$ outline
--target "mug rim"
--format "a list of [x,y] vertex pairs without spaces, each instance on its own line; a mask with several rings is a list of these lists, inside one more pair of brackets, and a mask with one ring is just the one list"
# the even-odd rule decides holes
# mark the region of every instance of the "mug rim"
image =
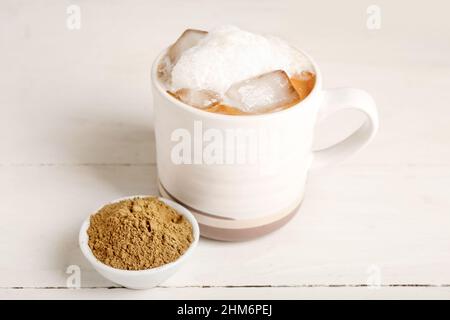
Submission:
[[211,119],[224,120],[231,120],[240,121],[252,119],[263,119],[286,115],[296,111],[300,105],[305,104],[318,96],[322,86],[322,78],[320,70],[312,57],[306,52],[295,47],[293,48],[303,54],[310,62],[315,72],[316,80],[313,89],[307,97],[294,105],[288,108],[279,111],[267,113],[246,115],[232,115],[210,112],[205,111],[182,102],[169,94],[163,86],[157,75],[158,66],[161,60],[168,51],[169,47],[167,47],[158,54],[152,65],[151,76],[152,83],[159,93],[164,97],[181,108],[193,114]]

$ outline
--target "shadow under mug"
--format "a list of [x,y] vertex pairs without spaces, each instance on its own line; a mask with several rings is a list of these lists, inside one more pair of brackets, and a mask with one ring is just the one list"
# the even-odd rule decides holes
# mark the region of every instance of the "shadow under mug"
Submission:
[[[367,145],[373,138],[378,128],[378,115],[374,99],[363,90],[351,88],[323,89],[320,70],[312,58],[303,53],[312,62],[316,78],[316,83],[311,93],[296,105],[278,112],[255,115],[226,115],[206,112],[185,104],[168,94],[157,77],[157,67],[166,50],[154,62],[152,70],[152,82],[154,106],[157,161],[160,194],[164,197],[172,199],[189,208],[199,222],[201,235],[213,239],[228,241],[239,241],[251,239],[271,232],[288,222],[297,211],[302,201],[308,172],[341,161]],[[312,151],[314,127],[318,121],[338,111],[349,108],[361,111],[367,116],[364,124],[347,138],[323,150]],[[238,161],[236,154],[247,154]],[[213,155],[213,161],[206,159],[206,154]],[[253,156],[249,156],[251,150],[256,150]],[[233,151],[235,156],[227,158]]]

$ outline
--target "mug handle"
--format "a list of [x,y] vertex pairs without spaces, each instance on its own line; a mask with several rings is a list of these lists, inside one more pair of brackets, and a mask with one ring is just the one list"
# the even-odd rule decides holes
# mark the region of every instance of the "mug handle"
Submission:
[[319,150],[313,152],[313,161],[310,169],[317,169],[340,162],[363,148],[372,140],[378,129],[379,124],[378,119],[378,114],[374,99],[366,91],[353,88],[338,88],[323,91],[323,99],[321,107],[319,111],[318,122],[338,111],[345,109],[354,109],[362,111],[366,115],[367,119],[362,126],[345,139],[329,147]]

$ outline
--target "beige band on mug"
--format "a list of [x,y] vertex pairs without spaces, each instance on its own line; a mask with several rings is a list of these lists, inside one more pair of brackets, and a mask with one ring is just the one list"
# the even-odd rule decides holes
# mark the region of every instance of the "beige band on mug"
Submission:
[[276,214],[254,219],[249,219],[237,220],[225,217],[221,217],[210,213],[203,212],[197,209],[190,207],[170,194],[165,188],[159,180],[159,190],[162,196],[177,202],[189,209],[194,215],[200,224],[216,228],[227,229],[243,229],[261,227],[278,221],[293,213],[299,206],[302,199],[300,198],[293,204]]

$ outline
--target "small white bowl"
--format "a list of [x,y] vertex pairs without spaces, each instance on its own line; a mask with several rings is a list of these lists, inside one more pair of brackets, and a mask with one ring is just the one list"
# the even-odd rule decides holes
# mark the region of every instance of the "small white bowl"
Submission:
[[[194,216],[184,207],[179,204],[167,199],[159,197],[158,199],[175,209],[180,214],[181,214],[191,223],[193,232],[193,241],[185,253],[176,260],[170,263],[154,268],[142,270],[124,270],[111,267],[98,260],[93,254],[88,244],[89,238],[87,232],[90,221],[90,216],[83,222],[79,235],[79,244],[82,252],[85,257],[100,274],[111,281],[131,289],[147,289],[155,287],[164,281],[176,272],[179,268],[192,254],[199,240],[200,233],[198,224]],[[132,199],[138,197],[146,197],[148,196],[137,195],[118,199],[111,202],[112,203],[128,199]]]

